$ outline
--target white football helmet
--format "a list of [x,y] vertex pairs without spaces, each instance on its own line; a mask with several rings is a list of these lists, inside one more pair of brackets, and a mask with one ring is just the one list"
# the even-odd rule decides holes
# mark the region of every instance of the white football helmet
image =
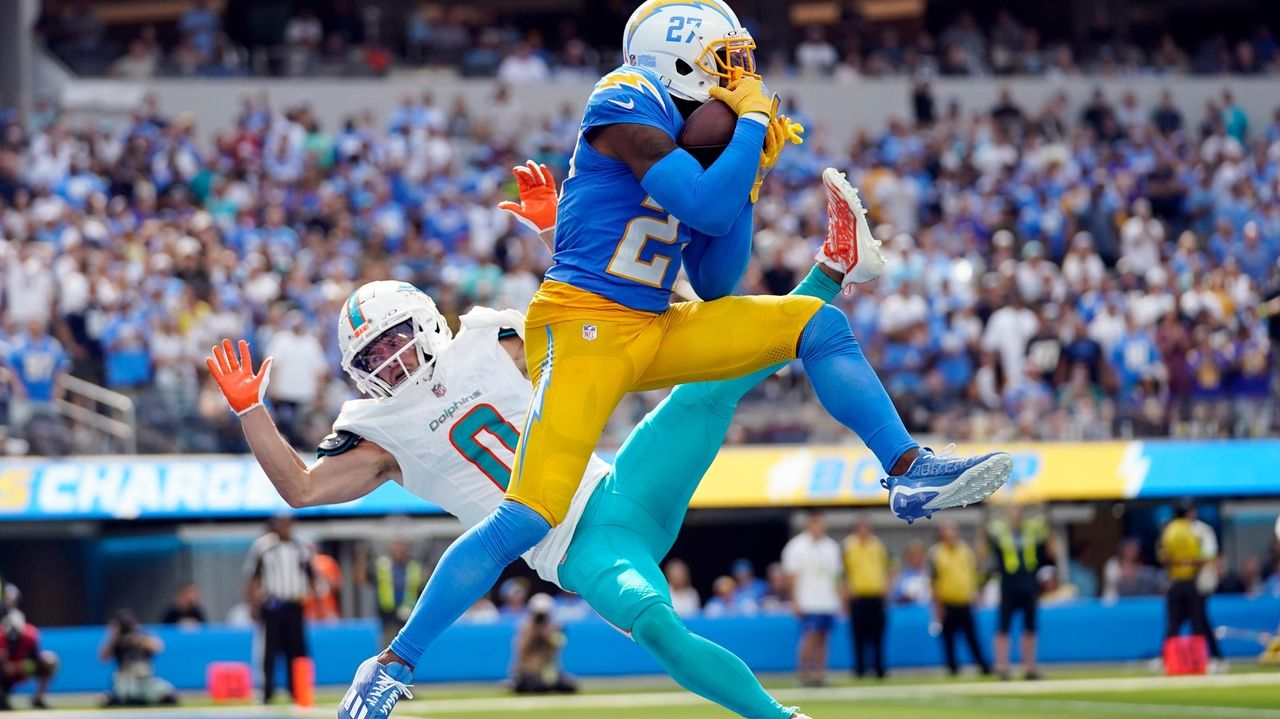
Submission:
[[[338,335],[343,367],[362,393],[389,398],[402,388],[431,378],[437,359],[452,339],[452,333],[431,298],[409,283],[385,280],[365,283],[350,295],[338,317]],[[418,363],[412,366],[404,359],[411,348]]]
[[728,5],[720,0],[648,0],[636,9],[626,24],[623,41],[624,61],[630,65],[647,68],[657,73],[673,96],[701,103],[710,99],[709,88],[720,85],[722,79],[730,79],[732,74],[757,76],[754,58],[755,42]]

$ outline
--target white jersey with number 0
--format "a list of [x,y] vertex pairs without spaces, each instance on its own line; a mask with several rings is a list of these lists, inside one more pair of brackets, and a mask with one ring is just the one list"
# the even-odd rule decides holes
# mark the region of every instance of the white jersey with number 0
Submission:
[[[464,329],[439,357],[431,380],[408,387],[390,398],[350,400],[343,405],[333,430],[347,431],[377,444],[397,459],[405,489],[460,519],[469,528],[494,511],[503,499],[508,484],[515,451],[533,389],[498,341],[499,326],[468,326],[471,313],[463,319]],[[566,519],[523,557],[543,579],[558,583],[558,566],[571,541],[575,527],[594,488],[611,467],[593,454]],[[523,323],[523,317],[514,312],[509,319]]]

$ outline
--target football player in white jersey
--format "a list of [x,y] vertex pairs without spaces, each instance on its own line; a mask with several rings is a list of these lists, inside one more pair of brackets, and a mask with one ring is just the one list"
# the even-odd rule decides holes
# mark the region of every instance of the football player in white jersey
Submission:
[[[344,368],[367,398],[347,402],[310,468],[280,435],[262,402],[273,358],[268,358],[255,375],[247,344],[241,340],[238,354],[228,339],[206,359],[211,372],[239,417],[254,455],[285,500],[293,507],[338,503],[363,497],[388,479],[472,525],[484,518],[503,498],[518,437],[532,390],[523,361],[523,315],[515,310],[474,309],[462,318],[462,331],[454,339],[429,297],[404,282],[382,281],[364,285],[351,295],[338,319]],[[738,399],[778,366],[737,380],[681,386],[643,420],[620,450],[613,469],[594,455],[566,520],[524,557],[545,578],[581,595],[605,618],[650,651],[683,686],[745,717],[804,718],[797,710],[774,701],[736,655],[688,631],[671,608],[669,591],[658,565],[674,541],[695,488],[721,445]],[[820,252],[819,263],[796,291],[830,301],[847,282],[872,280],[884,265],[857,197],[841,175],[830,169],[824,176],[832,219],[828,242],[857,243],[861,260],[844,267]],[[367,715],[370,696],[389,713],[399,695],[407,695],[412,670],[385,653],[365,662],[339,710],[339,717]],[[542,231],[554,223],[555,191],[548,172],[535,167],[517,172],[523,204],[509,207]],[[660,439],[662,452],[650,451]]]

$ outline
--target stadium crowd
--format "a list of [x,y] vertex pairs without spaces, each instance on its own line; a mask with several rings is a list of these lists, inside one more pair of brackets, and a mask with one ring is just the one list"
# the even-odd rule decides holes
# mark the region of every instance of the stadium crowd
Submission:
[[[846,141],[815,128],[806,144],[784,155],[756,208],[755,256],[741,291],[783,294],[801,277],[825,231],[825,196],[815,179],[826,165],[847,169],[864,194],[890,263],[884,278],[838,300],[911,427],[958,439],[1099,439],[1135,436],[1261,436],[1274,425],[1274,343],[1280,331],[1280,113],[1266,126],[1252,128],[1227,89],[1197,118],[1184,118],[1168,97],[1155,108],[1097,92],[1080,108],[1061,95],[1043,108],[1021,108],[1007,95],[988,113],[963,114],[953,105],[937,108],[927,86],[917,89],[916,117]],[[191,115],[167,116],[148,98],[121,128],[104,123],[73,127],[47,99],[26,115],[0,113],[0,242],[9,402],[17,436],[28,417],[44,415],[68,372],[138,398],[142,451],[229,451],[243,441],[202,369],[201,356],[217,338],[243,336],[278,357],[270,390],[286,434],[303,447],[320,438],[350,389],[341,376],[333,318],[354,285],[389,276],[425,287],[451,321],[473,304],[525,307],[549,258],[537,240],[494,206],[514,194],[508,168],[530,156],[564,176],[577,119],[569,106],[534,122],[498,84],[484,116],[429,94],[406,98],[381,124],[364,111],[337,128],[322,128],[306,107],[274,108],[246,97],[235,128],[222,128],[211,145],[199,142]],[[841,440],[794,371],[765,385],[746,400],[731,442]],[[617,443],[656,398],[638,395],[617,414],[608,439]],[[52,432],[42,451],[66,451],[64,433]]]
[[[247,2],[221,11],[210,0],[192,0],[175,21],[111,27],[88,0],[45,0],[37,29],[46,44],[77,72],[140,79],[156,76],[234,77],[248,75],[372,75],[385,73],[395,65],[449,67],[474,76],[498,76],[507,81],[540,82],[556,77],[596,74],[618,54],[617,29],[622,27],[634,4],[613,0],[592,7],[592,22],[580,25],[572,16],[553,21],[537,13],[510,14],[490,7],[426,2],[393,7],[343,0],[250,10]],[[808,76],[965,75],[1038,75],[1178,73],[1259,75],[1280,72],[1277,41],[1271,29],[1262,23],[1241,34],[1201,33],[1195,43],[1149,27],[1130,35],[1110,13],[1097,13],[1084,34],[1069,41],[1044,20],[1000,11],[986,27],[967,12],[944,24],[931,20],[914,32],[904,32],[900,24],[877,25],[862,18],[855,3],[845,3],[838,17],[799,24],[741,15],[743,22],[765,50],[762,64],[775,76],[788,71]]]

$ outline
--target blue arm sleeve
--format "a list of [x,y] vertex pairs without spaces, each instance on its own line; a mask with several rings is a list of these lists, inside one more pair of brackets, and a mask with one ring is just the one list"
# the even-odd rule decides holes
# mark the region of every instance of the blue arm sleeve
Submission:
[[641,180],[642,187],[662,207],[690,228],[714,237],[722,236],[729,232],[733,224],[747,202],[755,178],[766,130],[766,126],[752,119],[739,118],[734,136],[719,158],[706,170],[692,155],[681,149],[673,151],[652,166]]
[[732,293],[744,274],[750,259],[750,251],[753,233],[753,206],[749,202],[740,212],[729,232],[722,236],[714,237],[696,230],[691,230],[691,239],[682,252],[685,269],[693,289],[702,300],[712,300],[727,296]]

